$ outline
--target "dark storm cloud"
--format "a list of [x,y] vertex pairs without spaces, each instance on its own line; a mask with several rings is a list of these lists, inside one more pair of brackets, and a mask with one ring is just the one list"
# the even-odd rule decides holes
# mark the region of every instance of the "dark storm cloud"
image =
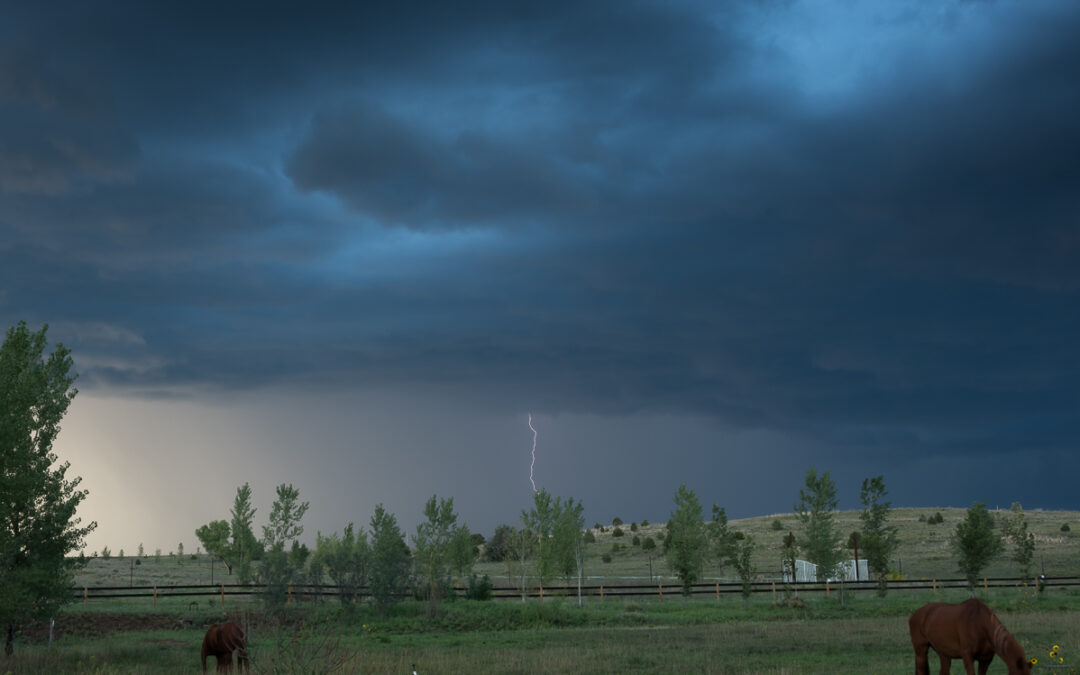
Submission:
[[[1071,347],[1079,330],[1078,80],[1080,13],[1068,3],[1037,11],[1011,3],[950,7],[948,16],[916,11],[886,23],[910,45],[859,58],[876,66],[821,95],[815,87],[838,74],[799,59],[797,26],[760,38],[799,6],[703,6],[642,3],[435,5],[245,11],[237,4],[209,13],[154,4],[99,11],[80,4],[57,16],[22,7],[8,24],[0,75],[0,262],[6,268],[0,311],[8,319],[67,317],[63,332],[87,343],[90,382],[129,387],[457,383],[489,391],[498,405],[612,413],[691,411],[740,426],[781,429],[852,447],[1067,447],[1076,443],[1077,363]],[[839,24],[818,40],[857,41],[867,26]],[[956,47],[922,53],[921,35],[955,38]],[[96,342],[77,335],[97,325]]]

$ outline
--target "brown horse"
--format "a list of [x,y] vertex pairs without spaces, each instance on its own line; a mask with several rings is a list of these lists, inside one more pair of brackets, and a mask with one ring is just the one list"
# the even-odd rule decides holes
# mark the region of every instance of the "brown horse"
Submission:
[[239,670],[243,672],[249,669],[247,650],[247,637],[241,625],[232,621],[221,625],[214,625],[209,628],[203,640],[201,652],[202,672],[206,673],[206,662],[207,656],[215,656],[217,663],[217,672],[232,672],[232,652],[237,650],[237,661]]
[[962,658],[967,675],[975,675],[974,662],[979,662],[979,675],[985,675],[995,653],[1006,663],[1009,675],[1030,675],[1031,667],[1020,644],[1004,627],[992,610],[979,600],[972,598],[958,604],[930,603],[915,611],[909,619],[909,626],[916,659],[916,675],[929,675],[928,649],[932,647],[939,656],[941,664],[940,675],[949,675],[952,658]]

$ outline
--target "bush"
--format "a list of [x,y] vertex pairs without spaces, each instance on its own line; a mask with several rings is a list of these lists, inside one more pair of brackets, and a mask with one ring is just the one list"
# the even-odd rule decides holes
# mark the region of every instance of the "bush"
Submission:
[[617,516],[613,518],[612,522],[612,526],[618,527],[619,526],[623,524],[623,523],[622,519]]
[[641,540],[639,536],[635,535],[632,540],[632,542],[631,542],[633,546],[640,546],[641,544]]
[[583,537],[583,541],[586,543],[595,543],[596,539],[594,533],[590,530],[586,530]]
[[637,532],[639,528],[636,522],[632,522],[630,528],[631,532]]
[[481,575],[473,574],[470,577],[468,586],[466,592],[466,598],[471,600],[484,601],[491,600],[492,596],[493,584],[488,574]]
[[608,553],[604,553],[602,556],[602,562],[607,563],[611,563],[612,561],[612,556]]
[[612,553],[617,553],[621,551],[624,547],[620,544],[616,542],[612,543],[611,550]]
[[779,518],[775,518],[771,524],[771,529],[774,531],[779,531],[783,529],[783,525],[781,520]]
[[920,514],[918,518],[918,522],[922,522],[923,523],[927,522],[927,518],[924,514]]
[[106,546],[101,549],[101,557],[105,560],[109,560],[111,556],[111,550]]
[[649,525],[649,521],[647,520],[642,520],[641,525],[643,527],[647,526]]
[[1061,525],[1060,530],[1062,532],[1070,532],[1070,527],[1068,523],[1065,523]]
[[624,536],[624,531],[619,527],[615,527],[613,531],[612,532],[612,536],[615,537],[620,537]]
[[650,535],[643,540],[642,545],[642,550],[652,550],[656,548],[656,542]]

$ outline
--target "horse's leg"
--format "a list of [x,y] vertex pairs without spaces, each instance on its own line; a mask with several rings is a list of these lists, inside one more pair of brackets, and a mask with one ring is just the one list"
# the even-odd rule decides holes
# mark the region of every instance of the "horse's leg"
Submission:
[[965,671],[968,675],[976,675],[974,665],[974,659],[972,655],[967,654],[962,657],[964,665]]
[[950,675],[951,669],[951,658],[939,653],[940,667],[940,675]]
[[983,660],[979,660],[979,665],[978,674],[981,675],[986,675],[986,674],[992,660],[992,656],[991,659]]
[[915,654],[915,675],[929,675],[929,666],[928,659],[929,643],[921,638],[913,632],[912,637],[912,641]]

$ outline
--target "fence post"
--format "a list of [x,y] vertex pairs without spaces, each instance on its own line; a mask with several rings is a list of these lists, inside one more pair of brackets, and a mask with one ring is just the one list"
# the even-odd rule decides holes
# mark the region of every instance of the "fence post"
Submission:
[[157,587],[156,584],[153,588],[153,602],[155,608],[157,604]]
[[772,594],[773,602],[775,603],[777,599],[776,592],[776,584],[774,580],[772,583]]
[[663,600],[663,595],[662,584],[658,584],[659,594],[659,600],[662,604]]
[[291,583],[287,588],[287,604],[291,604],[292,602],[292,588]]
[[221,606],[224,607],[224,586],[222,583],[220,586],[220,598]]
[[604,588],[602,584],[600,586],[600,597],[602,601],[604,598]]
[[539,599],[542,603],[544,596],[544,590],[541,582],[539,586]]
[[826,597],[830,597],[830,587],[829,582],[827,579],[825,583]]
[[989,597],[988,592],[988,586],[987,579],[988,578],[984,577],[984,594],[986,594],[987,598]]
[[936,596],[937,592],[936,578],[932,582],[932,586],[934,595]]
[[719,603],[720,599],[720,586],[718,582],[716,584],[716,594],[717,600]]

